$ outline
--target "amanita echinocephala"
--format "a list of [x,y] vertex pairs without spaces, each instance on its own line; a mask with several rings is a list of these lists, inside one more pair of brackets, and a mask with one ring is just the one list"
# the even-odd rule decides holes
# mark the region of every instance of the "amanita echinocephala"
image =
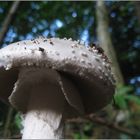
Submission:
[[23,124],[24,124],[23,134],[22,139],[56,139],[63,138],[63,131],[64,121],[69,118],[80,116],[84,116],[85,114],[89,114],[101,109],[108,104],[111,100],[113,96],[114,92],[114,80],[113,76],[111,72],[111,68],[109,63],[103,52],[99,52],[96,48],[86,47],[78,41],[74,41],[71,39],[65,39],[40,37],[36,39],[30,40],[26,40],[11,44],[1,49],[0,50],[0,98],[11,103],[11,105],[21,112],[24,116]]

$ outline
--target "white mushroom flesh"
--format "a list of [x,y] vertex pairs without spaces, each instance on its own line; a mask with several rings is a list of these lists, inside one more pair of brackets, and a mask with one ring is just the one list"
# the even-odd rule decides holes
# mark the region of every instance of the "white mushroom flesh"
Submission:
[[[21,94],[19,90],[22,90],[22,92],[27,92],[24,94],[28,94],[28,102],[26,102],[27,106],[27,109],[24,120],[24,128],[22,132],[23,134],[22,138],[25,139],[56,139],[63,138],[63,123],[64,123],[63,119],[64,115],[65,107],[67,103],[60,87],[58,81],[59,76],[58,78],[57,72],[47,69],[39,69],[31,68],[29,69],[26,68],[22,69],[19,75],[19,78],[15,86],[13,93],[14,95],[14,92],[18,92],[18,94]],[[14,96],[17,98],[19,97]],[[23,102],[25,101],[24,99]]]

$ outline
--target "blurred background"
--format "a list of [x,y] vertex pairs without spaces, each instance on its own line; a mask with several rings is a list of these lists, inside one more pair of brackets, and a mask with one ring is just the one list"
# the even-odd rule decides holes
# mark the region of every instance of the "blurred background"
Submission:
[[[31,39],[42,35],[49,37],[58,37],[62,38],[65,37],[83,41],[86,45],[93,43],[99,44],[104,50],[111,62],[113,71],[116,77],[117,84],[116,85],[116,93],[112,102],[106,107],[96,113],[81,119],[70,120],[66,123],[65,134],[66,138],[84,139],[115,138],[121,139],[136,138],[140,138],[140,2],[132,1],[87,1],[60,1],[62,2],[54,1],[25,1],[27,2],[19,1],[0,1],[0,48],[1,48],[13,42],[26,39]],[[22,129],[20,114],[0,100],[0,138],[21,138],[20,130]]]

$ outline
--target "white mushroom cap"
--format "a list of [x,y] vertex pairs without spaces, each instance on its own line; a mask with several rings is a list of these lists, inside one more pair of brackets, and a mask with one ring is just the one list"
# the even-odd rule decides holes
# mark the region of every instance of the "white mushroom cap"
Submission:
[[[55,70],[57,73],[58,82],[63,93],[70,107],[74,108],[76,110],[80,112],[78,113],[84,112],[87,114],[92,113],[100,109],[106,105],[110,102],[114,93],[115,86],[113,85],[115,84],[113,76],[111,72],[110,64],[107,61],[103,54],[99,53],[95,48],[86,47],[78,42],[70,39],[49,38],[41,37],[40,38],[31,40],[26,40],[11,44],[4,48],[0,49],[0,94],[1,98],[6,98],[10,96],[10,101],[12,105],[21,111],[25,112],[27,108],[28,96],[21,93],[18,96],[16,92],[18,90],[23,91],[19,87],[21,86],[14,85],[17,80],[19,73],[20,69],[25,67],[32,68],[42,68]],[[74,110],[70,109],[69,114],[73,111]]]

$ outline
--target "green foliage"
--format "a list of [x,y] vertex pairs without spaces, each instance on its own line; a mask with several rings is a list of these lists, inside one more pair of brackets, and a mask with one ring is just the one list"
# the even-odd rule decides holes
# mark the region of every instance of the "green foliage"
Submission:
[[132,87],[128,86],[121,86],[123,87],[119,87],[116,89],[115,98],[115,104],[121,109],[127,109],[128,106],[127,105],[126,97],[128,93],[132,91]]
[[138,105],[140,105],[140,98],[137,96],[131,95],[127,95],[125,98],[126,100],[134,102]]
[[73,134],[73,138],[76,139],[89,139],[93,134],[93,124],[89,122],[89,123],[82,124],[79,132],[76,132]]
[[138,105],[140,105],[140,98],[139,97],[134,95],[133,93],[133,89],[132,86],[124,86],[117,88],[115,96],[115,104],[121,109],[128,109],[129,107],[129,103],[130,101],[136,103]]
[[22,121],[20,113],[17,113],[15,116],[14,122],[17,129],[21,130],[22,128],[23,130],[23,127],[21,123]]

